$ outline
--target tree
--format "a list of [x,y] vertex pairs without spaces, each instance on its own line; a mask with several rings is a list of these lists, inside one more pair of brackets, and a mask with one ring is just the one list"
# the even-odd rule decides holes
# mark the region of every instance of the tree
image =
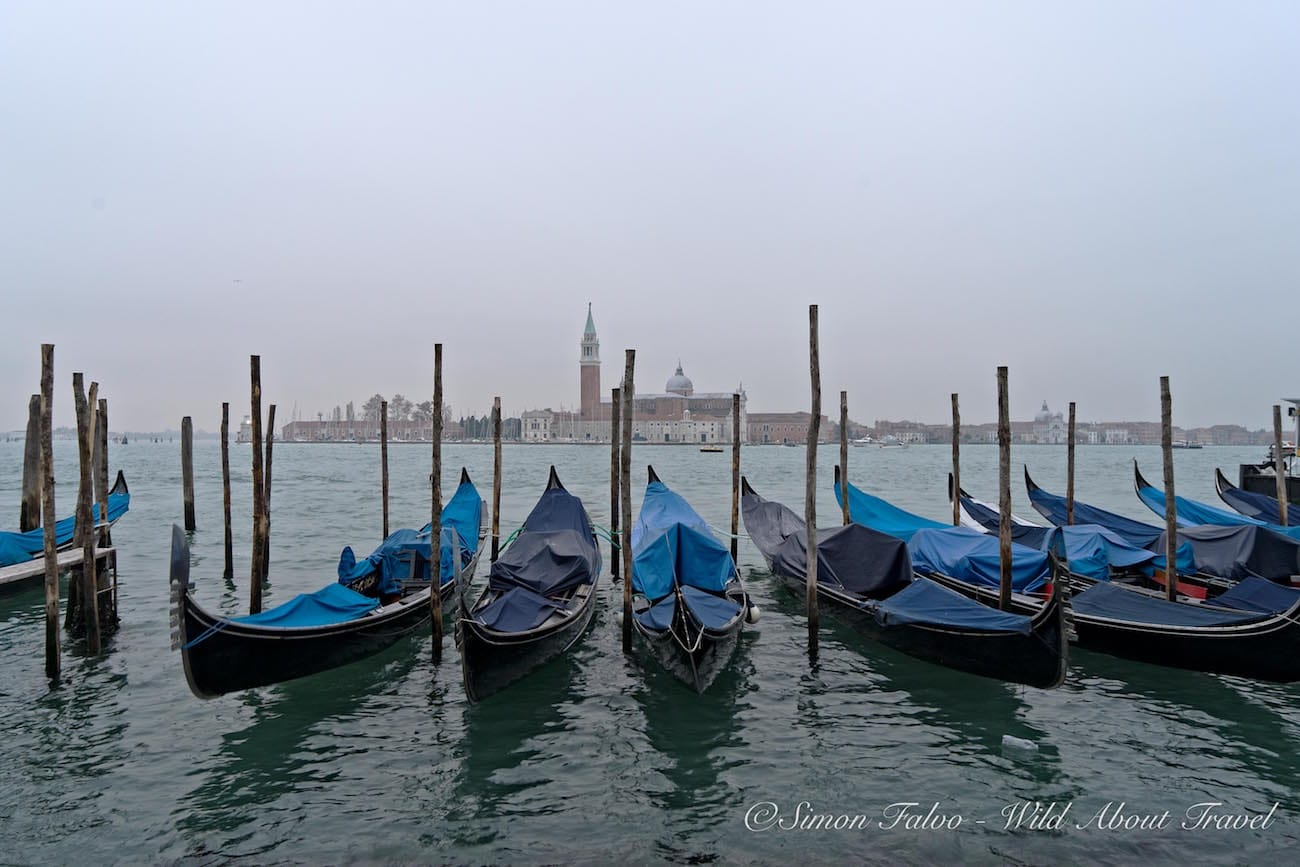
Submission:
[[382,405],[385,399],[381,394],[376,393],[363,404],[362,411],[363,418],[368,421],[377,423],[381,418]]
[[410,400],[399,394],[395,394],[389,401],[388,408],[389,420],[394,422],[403,421],[409,418],[413,406]]
[[427,424],[431,422],[433,417],[432,401],[428,400],[415,405],[411,412],[412,419],[423,424]]

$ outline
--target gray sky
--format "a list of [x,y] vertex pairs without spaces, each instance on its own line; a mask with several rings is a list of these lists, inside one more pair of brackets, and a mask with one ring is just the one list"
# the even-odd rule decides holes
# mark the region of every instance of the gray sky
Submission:
[[807,408],[807,304],[820,303],[824,404],[833,414],[843,387],[854,418],[949,419],[949,393],[960,392],[967,423],[995,418],[995,366],[1009,364],[1013,417],[1077,400],[1081,420],[1159,418],[1158,376],[1171,375],[1176,423],[1271,425],[1271,404],[1296,392],[1294,294],[1300,287],[1300,100],[1296,96],[1300,7],[1293,3],[699,3],[0,3],[0,269],[6,337],[0,346],[0,430],[24,427],[28,395],[39,388],[39,342],[56,343],[57,423],[72,423],[71,372],[100,380],[116,429],[177,428],[182,414],[215,431],[222,399],[247,412],[249,353],[262,354],[264,400],[308,416],[377,392],[429,399],[434,341],[444,342],[446,399],[456,411],[487,412],[496,393],[507,411],[578,403],[577,350],[588,301],[594,302],[607,390],[621,374],[623,349],[636,347],[638,391],[660,391],[680,356],[698,391],[730,390],[743,378],[753,411]]

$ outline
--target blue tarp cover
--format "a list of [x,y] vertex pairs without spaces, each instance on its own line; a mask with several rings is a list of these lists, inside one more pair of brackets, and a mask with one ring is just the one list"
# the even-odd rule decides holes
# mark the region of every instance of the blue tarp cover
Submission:
[[693,586],[720,593],[737,572],[728,549],[715,538],[704,521],[683,498],[670,490],[660,481],[648,485],[640,513],[631,535],[633,550],[633,587],[653,601],[671,594],[675,586]]
[[1197,604],[1170,602],[1107,583],[1100,583],[1071,598],[1071,604],[1077,614],[1106,618],[1130,622],[1184,627],[1240,625],[1264,619],[1265,615],[1217,610]]
[[489,628],[502,632],[523,632],[536,627],[546,620],[554,611],[561,610],[564,606],[523,587],[513,587],[474,614],[475,619]]
[[[43,555],[44,549],[44,529],[39,527],[25,533],[11,532],[0,532],[0,567],[21,563]],[[76,520],[74,515],[55,522],[55,548],[61,548],[73,541]],[[109,522],[116,522],[129,508],[130,492],[108,494],[108,512]],[[93,523],[99,523],[99,504],[95,502],[92,506]]]
[[671,628],[676,605],[676,594],[670,594],[657,602],[647,609],[634,615],[641,624],[649,630],[662,632]]
[[718,630],[728,625],[740,611],[740,605],[730,599],[710,593],[689,585],[682,585],[681,593],[688,609],[696,621],[704,628]]
[[[1241,489],[1234,486],[1219,491],[1221,498],[1236,511],[1246,516],[1275,525],[1281,525],[1280,507],[1276,497]],[[1287,518],[1292,519],[1290,511]]]
[[600,571],[601,557],[592,535],[590,522],[580,499],[557,486],[546,490],[526,520],[521,532],[491,568],[489,586],[498,591],[520,586],[543,596],[560,594],[580,585],[594,581]]
[[[1000,544],[996,537],[969,528],[942,525],[942,529],[917,529],[908,545],[914,569],[920,573],[941,573],[965,582],[996,587],[1000,585],[1001,575]],[[1012,589],[1024,593],[1044,588],[1051,576],[1049,560],[1047,554],[1012,542]]]
[[[1292,527],[1283,527],[1243,515],[1237,512],[1223,509],[1175,495],[1176,519],[1180,527],[1207,525],[1229,526],[1236,525],[1252,525],[1262,527],[1300,541],[1300,526]],[[1165,513],[1165,497],[1164,492],[1150,485],[1137,488],[1139,499],[1156,514],[1163,517]]]
[[914,582],[880,603],[876,611],[876,619],[883,626],[894,624],[926,624],[959,627],[992,632],[1012,632],[1028,635],[1032,630],[1031,617],[997,610],[961,595],[926,578],[917,578]]
[[319,626],[345,622],[359,617],[379,606],[379,601],[358,593],[338,584],[330,584],[313,593],[301,594],[282,604],[254,615],[231,618],[235,622],[268,627],[289,628],[298,628]]
[[[338,570],[340,584],[351,586],[370,575],[378,572],[377,591],[385,596],[401,592],[401,582],[410,576],[410,554],[417,554],[417,580],[428,581],[430,577],[429,560],[431,523],[419,530],[400,529],[392,533],[365,559],[357,561],[351,547],[346,547],[341,554]],[[440,586],[453,579],[452,558],[453,540],[459,538],[463,568],[472,560],[478,543],[482,511],[482,500],[472,482],[461,482],[452,498],[442,509],[442,531],[440,543]]]
[[1279,613],[1289,611],[1300,599],[1300,590],[1261,578],[1249,577],[1241,581],[1224,593],[1210,600],[1210,604],[1238,610],[1265,613]]
[[[1300,573],[1300,542],[1260,526],[1244,524],[1232,525],[1207,525],[1183,527],[1176,532],[1180,547],[1190,546],[1193,552],[1196,569],[1210,575],[1239,580],[1253,575],[1289,585],[1291,576]],[[1163,533],[1158,545],[1165,545]]]
[[[913,533],[921,529],[950,529],[953,525],[925,518],[903,510],[880,498],[866,493],[849,483],[848,488],[850,518],[854,521],[876,530],[910,542]],[[842,504],[840,485],[835,482],[834,487],[837,504]]]

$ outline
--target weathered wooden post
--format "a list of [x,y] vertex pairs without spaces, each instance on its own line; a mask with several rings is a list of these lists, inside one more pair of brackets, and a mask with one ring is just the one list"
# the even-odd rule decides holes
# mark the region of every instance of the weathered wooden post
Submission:
[[632,645],[632,590],[633,580],[632,551],[630,542],[632,521],[631,500],[631,455],[633,420],[635,397],[634,376],[635,350],[629,348],[625,353],[625,372],[621,387],[622,443],[620,451],[621,523],[624,530],[620,548],[623,570],[622,642],[624,653],[630,653]]
[[262,575],[264,583],[269,577],[270,541],[271,498],[272,484],[272,461],[273,443],[275,439],[275,426],[276,404],[270,404],[268,410],[268,420],[265,435],[265,456],[263,502],[262,561]]
[[41,423],[40,427],[42,492],[41,500],[44,549],[46,642],[45,665],[47,678],[58,679],[61,669],[61,651],[59,641],[59,569],[57,561],[55,493],[52,448],[53,377],[54,371],[54,344],[42,344],[41,405]]
[[264,550],[261,539],[263,524],[263,499],[264,493],[260,367],[260,356],[252,355],[250,359],[251,393],[251,431],[253,510],[252,544],[250,576],[250,614],[259,613],[262,609],[263,574],[262,557]]
[[619,535],[621,503],[621,421],[622,408],[620,400],[621,388],[612,388],[611,413],[611,465],[610,469],[611,503],[611,576],[617,580],[620,573],[619,564],[622,540]]
[[500,396],[495,396],[493,404],[492,416],[493,438],[493,489],[491,562],[497,562],[499,551],[500,515],[502,480],[502,434],[501,401]]
[[19,532],[26,533],[41,525],[41,427],[41,395],[32,395],[29,401],[29,416],[25,440],[21,507],[20,511]]
[[102,527],[100,538],[100,547],[107,547],[111,546],[111,538],[107,502],[109,489],[108,482],[108,420],[107,399],[99,398],[98,409],[95,415],[95,432],[93,470],[94,474],[95,496],[99,511],[98,522]]
[[[811,414],[807,436],[805,515],[807,537],[806,604],[808,623],[808,643],[810,658],[817,659],[819,620],[817,601],[817,576],[818,570],[816,528],[816,464],[821,410],[818,323],[818,305],[809,306],[809,334],[811,389]],[[841,498],[847,501],[847,478],[843,478]]]
[[221,449],[223,494],[224,548],[224,561],[223,580],[233,581],[233,547],[231,493],[229,451],[229,402],[222,402]]
[[194,532],[196,528],[194,500],[193,447],[193,433],[192,420],[190,416],[182,417],[181,431],[181,451],[184,525],[186,532]]
[[1161,439],[1163,455],[1164,480],[1166,507],[1166,597],[1170,602],[1176,599],[1178,571],[1176,555],[1178,544],[1172,441],[1172,422],[1171,399],[1168,376],[1161,376],[1160,380],[1161,396],[1161,418],[1162,430]]
[[1011,435],[1009,415],[1008,370],[1007,366],[998,366],[997,371],[999,464],[999,544],[1000,566],[999,607],[1003,610],[1010,610],[1012,585],[1011,496],[1010,485],[1010,455]]
[[1274,438],[1274,453],[1276,488],[1276,494],[1279,504],[1281,526],[1288,526],[1288,496],[1286,476],[1286,464],[1283,456],[1281,409],[1280,405],[1274,405],[1273,410]]
[[730,551],[732,559],[739,570],[738,551],[739,532],[741,447],[742,435],[740,417],[740,393],[733,393],[732,415],[733,419],[732,472],[731,529]]
[[842,484],[841,499],[842,522],[845,527],[851,522],[847,495],[848,471],[848,422],[847,391],[843,390],[840,393],[840,467]]
[[[442,505],[441,484],[442,463],[441,458],[441,445],[443,427],[442,343],[435,343],[432,436],[431,507],[430,538],[430,578],[431,584],[430,603],[432,614],[432,658],[435,665],[441,662],[443,636],[443,616],[441,600],[441,516]],[[453,568],[459,568],[458,562]]]
[[1073,526],[1074,508],[1075,478],[1076,421],[1076,403],[1072,400],[1069,404],[1067,456],[1067,481],[1066,490],[1067,524]]
[[380,415],[381,475],[382,523],[382,534],[381,538],[386,539],[389,535],[389,484],[388,455],[387,400],[381,400]]
[[80,621],[84,629],[90,654],[97,655],[101,652],[100,624],[98,616],[95,548],[97,535],[94,529],[91,504],[93,493],[92,452],[93,426],[90,407],[97,403],[98,383],[91,383],[89,400],[85,392],[83,373],[74,373],[73,382],[75,409],[77,424],[80,477],[76,510],[77,535],[82,553],[82,561],[78,570],[80,595],[79,604]]
[[960,422],[959,399],[958,393],[951,393],[952,423],[952,489],[951,493],[953,526],[961,526],[961,502],[960,449]]

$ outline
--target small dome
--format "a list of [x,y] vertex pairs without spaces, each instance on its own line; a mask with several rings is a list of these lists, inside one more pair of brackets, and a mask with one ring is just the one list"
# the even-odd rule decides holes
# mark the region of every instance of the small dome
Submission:
[[1040,411],[1037,415],[1035,420],[1041,423],[1050,421],[1052,417],[1052,414],[1049,409],[1046,401],[1044,400]]
[[675,373],[667,382],[664,390],[668,393],[679,394],[685,396],[690,396],[693,392],[693,382],[684,374],[679,360]]

